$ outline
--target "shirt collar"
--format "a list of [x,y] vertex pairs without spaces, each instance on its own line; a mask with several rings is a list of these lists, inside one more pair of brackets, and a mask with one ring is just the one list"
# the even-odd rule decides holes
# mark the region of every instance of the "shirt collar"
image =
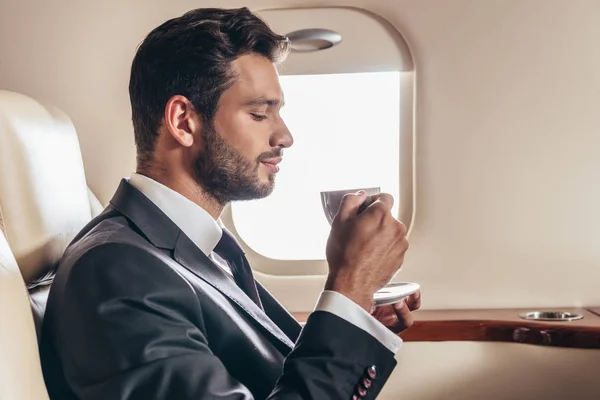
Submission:
[[129,179],[129,183],[151,200],[154,204],[176,224],[204,254],[209,255],[213,252],[223,233],[220,221],[216,221],[208,212],[198,205],[179,193],[146,176],[134,172]]

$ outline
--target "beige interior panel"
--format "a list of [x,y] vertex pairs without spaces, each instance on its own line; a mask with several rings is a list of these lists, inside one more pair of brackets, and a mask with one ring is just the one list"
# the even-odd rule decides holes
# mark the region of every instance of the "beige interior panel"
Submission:
[[398,365],[378,398],[382,400],[481,400],[485,399],[504,400],[597,400],[600,396],[600,383],[597,378],[597,366],[600,362],[600,350],[590,350],[543,347],[520,344],[461,342],[406,342],[400,351],[401,355],[397,357]]

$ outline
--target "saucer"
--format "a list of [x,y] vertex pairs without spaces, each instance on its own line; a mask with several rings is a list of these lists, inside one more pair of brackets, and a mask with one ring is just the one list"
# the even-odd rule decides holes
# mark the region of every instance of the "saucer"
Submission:
[[416,283],[408,282],[399,282],[395,283],[391,283],[387,285],[383,288],[376,292],[374,296],[374,306],[381,306],[393,304],[402,301],[406,297],[416,292],[420,289],[420,285]]

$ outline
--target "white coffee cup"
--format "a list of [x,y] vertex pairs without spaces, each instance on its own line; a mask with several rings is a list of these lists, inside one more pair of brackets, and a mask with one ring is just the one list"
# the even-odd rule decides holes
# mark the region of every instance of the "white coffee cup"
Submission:
[[359,210],[359,213],[365,208],[372,203],[374,195],[380,194],[380,187],[372,187],[370,188],[363,188],[328,191],[324,191],[320,193],[322,205],[326,218],[330,225],[331,225],[335,216],[338,213],[343,196],[350,193],[355,193],[361,190],[365,191],[367,195],[367,198]]

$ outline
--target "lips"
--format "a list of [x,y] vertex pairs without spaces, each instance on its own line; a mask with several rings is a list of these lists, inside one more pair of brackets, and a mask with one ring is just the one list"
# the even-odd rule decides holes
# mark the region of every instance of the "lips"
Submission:
[[280,170],[278,164],[282,161],[281,157],[277,157],[279,158],[274,158],[261,161],[261,163],[265,165],[269,169],[271,173],[276,173]]

